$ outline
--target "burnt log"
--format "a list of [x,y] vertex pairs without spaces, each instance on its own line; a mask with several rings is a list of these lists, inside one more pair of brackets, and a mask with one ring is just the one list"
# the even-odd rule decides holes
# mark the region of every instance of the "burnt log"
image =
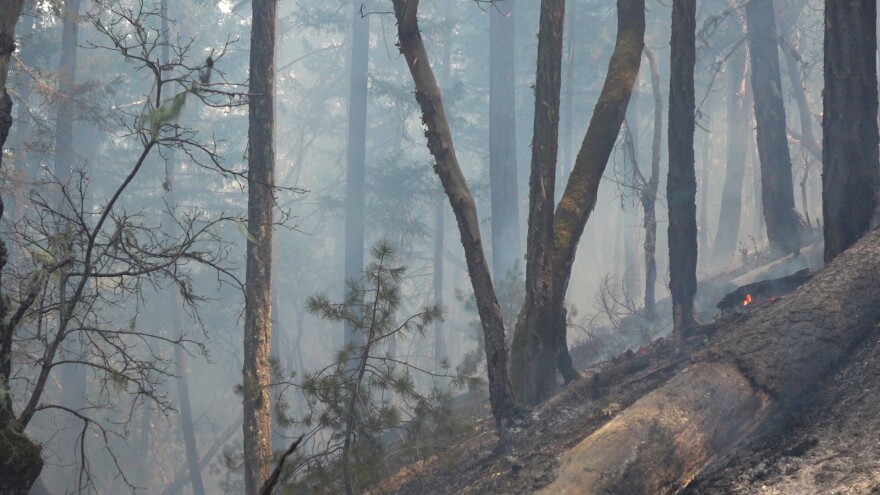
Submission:
[[880,231],[874,230],[789,296],[753,311],[724,331],[708,349],[695,357],[695,363],[663,387],[645,396],[561,457],[560,475],[543,493],[594,494],[673,494],[685,486],[700,472],[738,449],[756,442],[760,436],[779,431],[799,408],[817,383],[843,361],[854,348],[873,332],[880,319]]
[[749,295],[755,302],[764,301],[782,296],[790,293],[808,281],[813,276],[808,269],[803,269],[791,275],[775,279],[767,280],[745,285],[729,293],[715,306],[723,312],[731,312],[744,306],[744,302]]

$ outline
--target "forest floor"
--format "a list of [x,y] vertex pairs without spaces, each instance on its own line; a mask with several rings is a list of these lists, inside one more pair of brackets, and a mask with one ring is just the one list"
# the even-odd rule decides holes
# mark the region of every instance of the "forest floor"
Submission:
[[880,330],[851,354],[842,368],[827,378],[807,401],[807,406],[779,435],[766,439],[764,444],[733,456],[722,469],[700,476],[685,493],[689,495],[755,494],[766,495],[880,495]]
[[[528,426],[512,430],[505,444],[499,444],[491,419],[480,419],[473,430],[456,438],[427,458],[402,468],[370,493],[375,494],[528,494],[549,484],[556,477],[559,457],[642,396],[661,386],[687,366],[691,360],[673,355],[669,340],[661,339],[635,352],[628,352],[583,370],[585,378],[568,386],[546,404],[532,412]],[[841,369],[827,378],[803,410],[780,434],[766,439],[762,444],[735,455],[712,471],[697,478],[685,492],[690,495],[753,494],[771,495],[858,494],[880,495],[880,399],[880,335],[880,330],[852,354]],[[698,352],[708,341],[698,335],[691,343],[691,352]],[[718,324],[706,329],[717,330]]]

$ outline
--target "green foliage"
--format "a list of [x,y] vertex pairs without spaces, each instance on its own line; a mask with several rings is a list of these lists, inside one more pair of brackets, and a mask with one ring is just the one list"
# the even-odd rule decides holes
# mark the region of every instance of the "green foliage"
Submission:
[[[428,327],[443,316],[438,306],[423,307],[416,313],[402,320],[397,317],[401,302],[401,287],[407,269],[395,263],[395,249],[386,241],[380,241],[370,250],[373,260],[367,266],[362,280],[352,284],[344,302],[333,302],[323,293],[308,298],[308,310],[328,321],[344,323],[355,329],[362,341],[349,344],[338,353],[335,362],[324,368],[304,374],[299,384],[309,410],[295,423],[311,432],[306,435],[318,452],[309,456],[301,456],[293,469],[300,475],[297,484],[318,493],[341,493],[348,487],[358,492],[374,483],[386,473],[383,437],[392,431],[412,433],[425,431],[444,423],[449,392],[440,390],[440,380],[451,378],[456,388],[468,379],[462,374],[452,376],[435,374],[419,369],[380,350],[380,345],[397,336],[423,335]],[[413,377],[420,373],[430,375],[437,383],[431,390],[422,390]]]

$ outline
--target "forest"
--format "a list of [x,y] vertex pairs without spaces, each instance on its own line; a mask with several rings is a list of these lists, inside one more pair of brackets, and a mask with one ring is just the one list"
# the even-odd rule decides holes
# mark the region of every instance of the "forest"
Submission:
[[0,495],[113,494],[692,494],[880,494],[880,161],[876,0],[2,0],[0,12]]

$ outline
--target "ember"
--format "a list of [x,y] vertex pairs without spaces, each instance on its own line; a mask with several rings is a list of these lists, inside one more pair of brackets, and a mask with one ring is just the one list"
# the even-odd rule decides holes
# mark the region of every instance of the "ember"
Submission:
[[746,298],[743,302],[743,306],[748,306],[753,300],[753,298],[751,294],[748,294]]

